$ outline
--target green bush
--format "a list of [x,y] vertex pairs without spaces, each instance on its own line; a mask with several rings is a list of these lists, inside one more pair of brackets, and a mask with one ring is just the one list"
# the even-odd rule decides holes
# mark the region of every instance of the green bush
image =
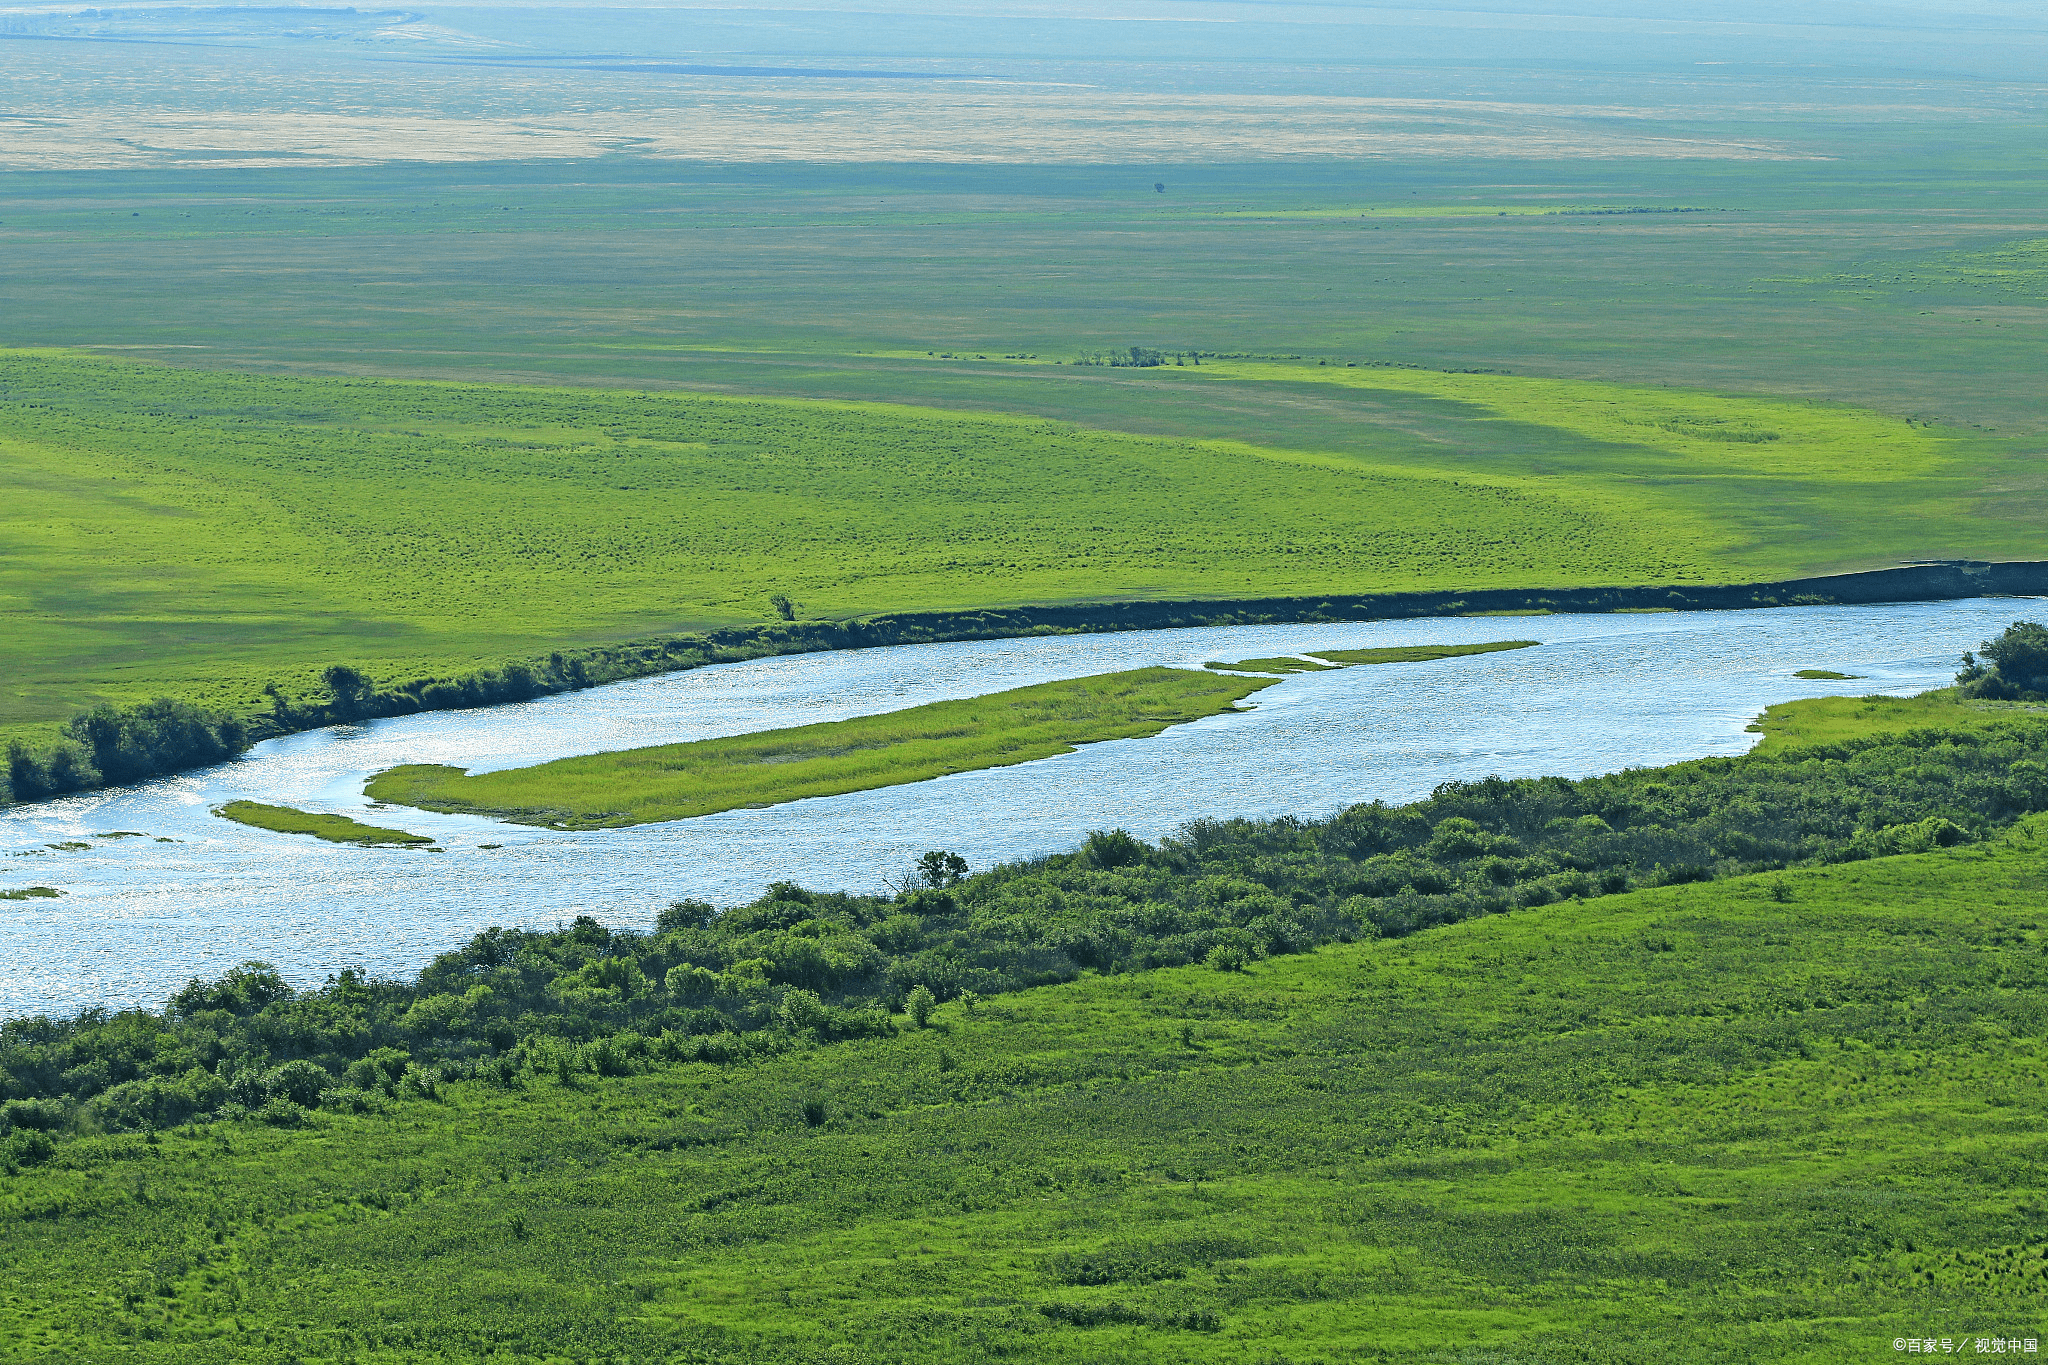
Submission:
[[49,1133],[36,1130],[23,1129],[10,1134],[0,1145],[0,1163],[10,1167],[30,1167],[39,1165],[53,1158],[58,1146]]

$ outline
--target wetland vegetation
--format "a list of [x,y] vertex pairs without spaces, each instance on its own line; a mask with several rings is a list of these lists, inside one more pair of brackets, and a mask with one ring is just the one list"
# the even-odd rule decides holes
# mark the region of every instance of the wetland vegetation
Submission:
[[563,828],[619,827],[888,786],[1070,753],[1075,745],[1154,735],[1169,727],[1229,710],[1273,680],[1224,678],[1183,669],[1155,667],[1026,687],[871,716],[715,739],[596,754],[474,775],[446,765],[404,765],[375,775],[365,790],[376,801],[441,811],[479,814]]
[[287,807],[244,800],[227,802],[213,811],[216,816],[235,822],[280,833],[305,834],[332,842],[372,846],[425,846],[433,844],[433,839],[400,830],[369,825],[340,815],[306,812]]
[[1592,778],[1458,783],[1411,807],[1356,806],[1328,820],[1204,821],[1155,846],[1109,830],[1075,851],[979,872],[935,851],[894,896],[818,894],[789,883],[728,912],[679,901],[644,930],[489,931],[405,983],[344,975],[306,990],[254,962],[147,1010],[0,1024],[0,1204],[10,1333],[65,1352],[183,1360],[222,1333],[318,1359],[396,1360],[452,1351],[798,1361],[831,1344],[911,1359],[1239,1359],[1248,1341],[1326,1351],[1371,1318],[1420,1347],[1449,1333],[1531,1350],[1574,1339],[1621,1313],[1655,1313],[1660,1348],[1832,1354],[1921,1321],[1929,1306],[2006,1317],[2038,1304],[2048,1270],[2030,1212],[2042,1193],[2026,1153],[2040,1090],[2044,931],[2035,890],[2048,794],[2048,723],[2009,717]]
[[1537,641],[1506,641],[1457,645],[1425,645],[1381,647],[1345,650],[1307,650],[1301,655],[1241,660],[1234,663],[1210,662],[1205,667],[1217,670],[1244,670],[1285,673],[1311,672],[1337,667],[1432,661],[1536,646]]
[[[1217,23],[1055,3],[946,23],[872,7],[688,16],[122,10],[6,17],[0,211],[11,345],[0,371],[0,732],[15,800],[205,764],[291,729],[503,701],[760,653],[1010,631],[1157,622],[1133,604],[1281,600],[1307,621],[1331,598],[1443,589],[1412,614],[1697,606],[1677,592],[1897,563],[2043,559],[2048,180],[2039,174],[2040,31],[1993,4],[1712,15],[1636,2],[1569,17],[1346,9]],[[637,928],[494,929],[404,979],[290,983],[258,962],[174,991],[163,1007],[0,1023],[0,1355],[36,1361],[863,1365],[867,1362],[1859,1361],[1952,1332],[2034,1344],[2048,1287],[2042,1171],[2048,638],[2020,631],[1966,657],[1957,687],[1919,698],[1825,698],[1770,710],[1753,754],[1591,778],[1451,783],[1421,802],[1298,819],[1197,821],[1157,844],[1105,829],[1077,848],[980,870],[936,848],[889,895],[823,895],[785,880],[744,906],[675,902]],[[608,819],[598,761],[561,810]],[[61,910],[31,886],[0,893],[13,917]],[[1007,612],[1100,608],[1085,626]]]

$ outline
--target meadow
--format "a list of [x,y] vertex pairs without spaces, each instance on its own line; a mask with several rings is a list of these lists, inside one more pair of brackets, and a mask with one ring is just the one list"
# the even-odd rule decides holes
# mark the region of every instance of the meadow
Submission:
[[[1776,161],[1453,160],[1229,166],[718,166],[635,162],[8,174],[0,189],[0,240],[11,263],[10,342],[98,348],[97,356],[17,351],[0,363],[0,465],[7,475],[0,738],[48,744],[55,723],[92,704],[169,696],[250,719],[317,712],[330,664],[477,705],[499,691],[426,683],[774,616],[779,596],[813,619],[1036,602],[1267,596],[1416,587],[1762,580],[1920,559],[2041,557],[2039,222],[2045,200],[2028,141],[1998,117],[1958,133],[1938,120],[1859,130],[1816,112]],[[1056,363],[1140,343],[1187,362],[1134,370]]]
[[[329,700],[321,675],[341,663],[380,684],[520,666],[561,672],[560,650],[766,620],[846,619],[889,610],[960,610],[1034,602],[1256,597],[1412,589],[1751,581],[1885,562],[1900,552],[2023,558],[2036,545],[2026,497],[2007,497],[1993,516],[1972,493],[1969,443],[1865,411],[1603,384],[1296,365],[1169,367],[1148,381],[1158,388],[1370,392],[1429,407],[1441,430],[1338,453],[1121,433],[1027,416],[877,404],[633,391],[272,376],[178,368],[72,353],[12,351],[0,357],[0,450],[13,494],[0,518],[12,554],[1,569],[0,736],[40,740],[76,709],[167,695],[248,720],[314,711]],[[1075,368],[1011,363],[1060,384]],[[1716,440],[1723,430],[1770,433],[1770,442]],[[471,688],[440,704],[476,704]]]
[[964,998],[888,1035],[706,1062],[621,1050],[501,1078],[446,1081],[402,1059],[350,1107],[64,1139],[17,1127],[17,1171],[0,1177],[1,1317],[14,1359],[55,1361],[1169,1361],[1576,1360],[1849,1362],[1893,1350],[1893,1339],[2039,1338],[2048,1260],[2040,1235],[2043,941],[2039,831],[1978,847],[1572,902],[1218,971],[1201,965],[1095,977],[979,1002]]
[[527,767],[472,774],[448,765],[404,765],[376,774],[364,789],[374,801],[439,811],[480,814],[559,828],[605,828],[656,822],[932,779],[947,774],[1021,763],[1073,751],[1074,745],[1155,735],[1168,727],[1227,711],[1274,680],[1217,677],[1182,669],[1156,667],[1019,688],[871,716],[722,738],[579,756]]

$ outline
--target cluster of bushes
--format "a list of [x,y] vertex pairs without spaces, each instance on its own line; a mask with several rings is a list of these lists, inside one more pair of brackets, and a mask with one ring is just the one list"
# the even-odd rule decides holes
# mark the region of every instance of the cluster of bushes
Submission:
[[39,755],[17,740],[8,745],[7,779],[13,800],[28,800],[114,783],[128,782],[159,774],[221,761],[241,751],[249,741],[248,726],[229,713],[203,709],[184,702],[161,698],[129,709],[103,704],[70,719],[54,747]]
[[1409,806],[1357,805],[1327,819],[1201,820],[1154,846],[1121,831],[1096,832],[1077,850],[970,874],[954,855],[929,854],[895,895],[822,893],[779,882],[757,901],[722,913],[698,900],[672,903],[646,931],[612,930],[586,917],[557,932],[494,928],[435,960],[408,984],[345,972],[317,989],[297,990],[261,963],[182,988],[162,1009],[8,1021],[0,1035],[0,1158],[18,1164],[47,1156],[46,1135],[60,1129],[150,1129],[216,1114],[294,1123],[311,1107],[371,1108],[400,1097],[429,1098],[450,1079],[563,1083],[689,1061],[731,1063],[795,1047],[925,1026],[936,1006],[1074,978],[1085,970],[1119,972],[1199,962],[1230,970],[1334,940],[1401,935],[1472,916],[1809,862],[1850,860],[1976,841],[2026,813],[2048,810],[2048,725],[2022,720],[1978,731],[1914,731],[1808,750],[1701,761],[1592,778],[1456,782]]
[[[1072,363],[1078,366],[1145,368],[1157,367],[1170,363],[1168,354],[1156,349],[1133,345],[1126,348],[1104,352],[1098,351],[1083,351]],[[1178,365],[1188,364],[1191,352],[1179,352],[1172,355],[1171,363]],[[1199,355],[1195,355],[1192,363],[1200,364]]]
[[1984,642],[1977,653],[1966,652],[1962,657],[1962,669],[1956,677],[1960,692],[1964,697],[2038,702],[2048,700],[2048,627],[2033,622],[2016,622],[1995,638]]

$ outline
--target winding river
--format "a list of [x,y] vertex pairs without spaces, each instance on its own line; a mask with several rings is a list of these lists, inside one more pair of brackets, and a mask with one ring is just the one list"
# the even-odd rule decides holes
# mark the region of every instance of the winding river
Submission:
[[[0,812],[0,888],[52,886],[61,898],[0,901],[8,951],[0,965],[0,1016],[158,1002],[180,982],[256,956],[309,983],[348,965],[402,975],[490,924],[554,925],[582,913],[618,925],[649,923],[655,907],[682,895],[735,904],[783,878],[821,889],[878,890],[926,849],[953,849],[977,866],[1072,846],[1090,830],[1118,825],[1151,839],[1200,816],[1320,814],[1362,799],[1417,799],[1445,780],[1547,774],[1582,775],[1748,749],[1747,722],[1769,703],[1830,692],[1906,694],[1947,682],[1958,656],[2018,617],[2042,615],[2034,601],[1990,600],[1880,606],[1233,627],[937,644],[790,656],[723,665],[497,708],[406,717],[276,739],[221,767]],[[1314,649],[1537,638],[1543,647],[1442,661],[1295,675],[1257,695],[1256,708],[1032,763],[917,784],[622,830],[565,833],[399,809],[364,814],[363,779],[396,762],[444,762],[491,770],[581,753],[811,723],[1150,664],[1187,665]],[[209,808],[238,797],[343,813],[437,837],[446,852],[348,847],[243,827],[211,816]],[[1797,680],[1794,671],[1819,667],[1861,675],[1840,683]]]

